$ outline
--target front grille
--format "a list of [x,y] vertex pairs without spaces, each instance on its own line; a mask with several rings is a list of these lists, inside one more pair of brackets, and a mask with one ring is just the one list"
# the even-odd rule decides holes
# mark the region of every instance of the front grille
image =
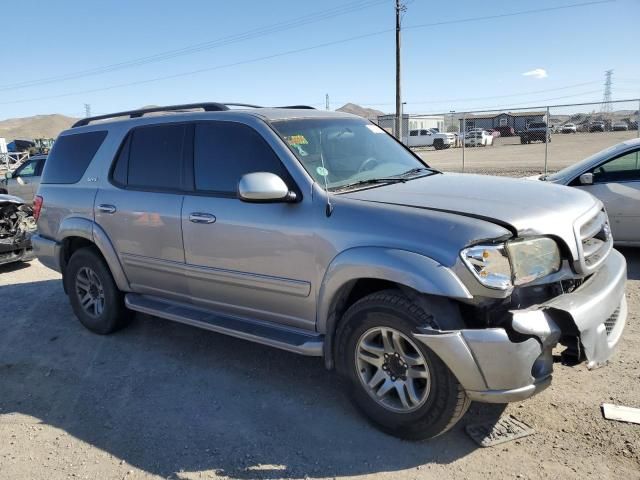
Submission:
[[611,332],[613,331],[618,320],[619,315],[620,311],[620,307],[618,307],[609,318],[605,321],[605,325],[606,331],[607,336],[610,336]]
[[583,263],[586,270],[590,270],[594,268],[604,260],[611,249],[612,241],[609,223],[605,211],[601,210],[592,218],[582,225],[579,231],[581,248],[582,250]]

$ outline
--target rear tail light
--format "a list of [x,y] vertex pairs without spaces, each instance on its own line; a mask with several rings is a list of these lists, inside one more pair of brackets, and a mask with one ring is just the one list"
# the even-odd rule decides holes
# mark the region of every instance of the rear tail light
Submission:
[[39,195],[34,196],[33,207],[33,216],[36,222],[37,221],[38,221],[41,211],[43,204],[43,197]]

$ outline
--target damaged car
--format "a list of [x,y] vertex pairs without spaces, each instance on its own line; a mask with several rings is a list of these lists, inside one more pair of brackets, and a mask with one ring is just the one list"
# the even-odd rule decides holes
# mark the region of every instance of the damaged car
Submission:
[[33,254],[31,243],[31,235],[36,229],[36,224],[33,215],[33,210],[21,199],[12,195],[0,194],[0,265],[16,262],[32,260]]
[[[405,439],[427,439],[446,432],[463,416],[471,401],[503,403],[527,399],[551,384],[555,348],[564,348],[564,358],[595,368],[608,362],[622,336],[626,318],[626,261],[614,248],[608,216],[601,201],[583,191],[553,184],[500,177],[444,173],[433,168],[378,126],[354,115],[301,107],[232,109],[220,102],[152,108],[83,119],[59,136],[48,159],[34,204],[39,227],[33,244],[41,263],[62,273],[63,286],[78,320],[93,333],[108,334],[126,325],[134,311],[301,354],[323,358],[326,368],[337,370],[358,408],[382,430]],[[295,362],[290,363],[289,382],[300,382]],[[262,350],[241,361],[260,362]],[[146,116],[163,110],[168,115]]]

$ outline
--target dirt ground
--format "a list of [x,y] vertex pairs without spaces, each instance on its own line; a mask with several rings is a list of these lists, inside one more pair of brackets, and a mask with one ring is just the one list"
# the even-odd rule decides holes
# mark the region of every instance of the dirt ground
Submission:
[[556,478],[640,479],[640,426],[603,420],[599,408],[602,401],[640,408],[640,250],[623,250],[629,264],[628,294],[630,315],[620,348],[608,366],[589,372],[584,366],[568,367],[557,364],[552,387],[528,401],[508,406],[502,415],[514,415],[537,430],[533,436],[491,448],[478,448],[464,433],[464,425],[498,417],[501,409],[474,406],[452,432],[427,443],[403,442],[370,427],[348,401],[334,374],[326,371],[319,359],[304,357],[142,315],[128,328],[112,336],[97,336],[84,329],[74,317],[62,289],[59,275],[36,262],[0,267],[0,479],[115,479],[284,478],[469,479]]
[[[541,142],[521,145],[518,137],[499,137],[493,146],[468,148],[464,149],[465,165],[464,172],[512,174],[519,176],[526,174],[542,173],[544,170],[545,144]],[[581,160],[603,149],[624,141],[638,136],[638,131],[619,131],[617,132],[605,132],[566,134],[552,134],[552,140],[548,145],[547,157],[548,161],[548,171],[555,171]],[[453,148],[437,151],[430,147],[416,150],[421,157],[430,165],[444,171],[462,171],[462,148]]]

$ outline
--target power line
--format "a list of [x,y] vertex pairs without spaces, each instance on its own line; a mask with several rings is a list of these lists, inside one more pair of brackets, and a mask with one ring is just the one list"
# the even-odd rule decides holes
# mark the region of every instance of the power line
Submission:
[[[396,28],[367,33],[314,45],[285,51],[236,62],[203,68],[195,70],[130,82],[63,94],[27,99],[23,99],[4,102],[0,102],[0,105],[6,105],[61,98],[127,87],[146,84],[164,80],[168,80],[223,69],[244,65],[323,48],[394,32]],[[562,6],[523,11],[490,16],[474,17],[443,22],[439,22],[410,26],[403,29],[410,29],[427,28],[446,24],[459,23],[465,23],[476,20],[481,21],[508,16],[525,15],[562,9],[568,9],[612,2],[616,0],[600,0],[588,2],[578,3]]]
[[87,77],[157,62],[216,48],[273,34],[354,12],[386,3],[387,0],[357,0],[341,6],[324,11],[311,13],[294,19],[219,38],[215,40],[192,45],[126,61],[76,72],[0,86],[0,91],[13,90]]

